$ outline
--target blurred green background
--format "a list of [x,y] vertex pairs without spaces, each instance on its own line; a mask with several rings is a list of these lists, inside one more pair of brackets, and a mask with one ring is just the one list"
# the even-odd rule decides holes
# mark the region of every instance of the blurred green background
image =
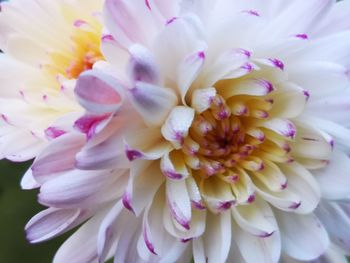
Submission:
[[51,262],[55,252],[67,237],[66,235],[44,243],[32,245],[27,242],[25,238],[24,227],[27,221],[35,214],[44,208],[37,204],[36,196],[37,191],[25,191],[21,190],[19,185],[22,175],[31,163],[11,163],[7,161],[0,161],[0,263],[20,263],[25,262],[32,263],[47,263]]

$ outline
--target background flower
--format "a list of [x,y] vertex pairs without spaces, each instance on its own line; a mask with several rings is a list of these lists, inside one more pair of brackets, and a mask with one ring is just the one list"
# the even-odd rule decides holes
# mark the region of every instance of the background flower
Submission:
[[95,62],[103,59],[99,49],[102,27],[100,21],[100,12],[102,8],[102,1],[39,1],[32,0],[25,3],[16,0],[1,3],[0,24],[0,49],[5,53],[0,56],[1,85],[0,92],[0,158],[5,158],[15,161],[24,161],[34,158],[47,141],[64,133],[72,126],[72,121],[82,113],[82,109],[75,101],[73,93],[76,77],[86,69],[91,69]]

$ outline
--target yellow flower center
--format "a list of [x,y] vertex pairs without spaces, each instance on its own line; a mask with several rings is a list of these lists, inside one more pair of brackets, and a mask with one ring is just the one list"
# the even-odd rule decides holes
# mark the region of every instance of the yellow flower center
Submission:
[[55,50],[49,52],[49,62],[43,66],[43,69],[54,75],[61,75],[68,79],[76,79],[83,71],[92,69],[94,63],[104,59],[100,51],[101,38],[102,32],[102,26],[96,18],[92,16],[90,20],[75,20],[73,23],[73,32],[70,38],[71,40],[70,47],[67,51]]

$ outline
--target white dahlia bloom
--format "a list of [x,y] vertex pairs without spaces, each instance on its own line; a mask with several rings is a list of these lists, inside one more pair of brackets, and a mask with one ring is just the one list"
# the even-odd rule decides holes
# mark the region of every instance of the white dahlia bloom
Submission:
[[82,72],[91,68],[96,61],[103,59],[100,50],[100,40],[102,33],[101,17],[102,5],[102,0],[90,0],[86,1],[74,0],[66,0],[62,1],[54,0],[29,0],[23,1],[14,0],[1,3],[0,22],[0,49],[5,53],[0,55],[0,80],[1,84],[0,93],[0,159],[5,158],[15,161],[23,161],[35,157],[39,151],[50,139],[62,135],[72,124],[77,115],[82,114],[82,109],[74,98],[73,92],[76,77]]
[[105,0],[104,19],[107,28],[102,39],[103,53],[107,61],[98,68],[80,75],[75,89],[76,97],[87,113],[74,123],[80,132],[70,132],[54,140],[37,158],[28,174],[36,181],[27,181],[27,188],[40,185],[39,201],[50,208],[35,216],[26,227],[28,240],[35,243],[51,238],[88,220],[57,252],[54,262],[103,262],[114,255],[116,262],[189,262],[192,256],[196,263],[209,262],[293,262],[319,260],[323,262],[346,262],[345,254],[350,253],[349,217],[350,175],[350,138],[348,106],[350,101],[349,82],[350,54],[350,1],[314,0],[305,1],[259,0]]

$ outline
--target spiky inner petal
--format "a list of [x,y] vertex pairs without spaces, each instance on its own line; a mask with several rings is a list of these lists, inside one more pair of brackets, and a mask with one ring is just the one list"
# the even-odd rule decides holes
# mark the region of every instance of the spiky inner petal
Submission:
[[[255,81],[266,91],[249,95],[236,94],[237,87],[231,85],[229,81],[221,81],[216,88],[218,94],[210,98],[209,108],[203,112],[196,114],[188,135],[183,141],[181,149],[175,151],[181,151],[185,164],[198,184],[203,185],[204,180],[210,180],[214,177],[219,179],[230,185],[233,193],[238,203],[252,203],[255,199],[254,190],[250,189],[252,182],[264,183],[271,191],[279,192],[287,188],[287,178],[279,168],[280,164],[289,164],[294,162],[293,149],[297,152],[301,137],[307,133],[300,129],[301,135],[297,136],[298,130],[295,124],[291,120],[279,118],[278,111],[279,103],[275,103],[286,91],[282,90],[276,91],[271,83],[265,80]],[[247,81],[247,90],[252,88]],[[299,100],[306,100],[302,96]],[[305,102],[300,101],[300,106]],[[324,161],[319,164],[325,165]]]

